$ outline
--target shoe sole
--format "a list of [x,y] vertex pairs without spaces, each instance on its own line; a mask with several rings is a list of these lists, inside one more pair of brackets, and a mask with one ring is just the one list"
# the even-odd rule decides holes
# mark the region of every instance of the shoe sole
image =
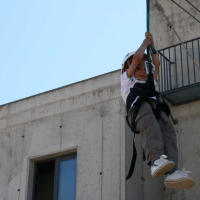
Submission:
[[168,162],[164,164],[155,171],[152,173],[152,177],[156,178],[162,176],[173,169],[175,167],[175,163],[172,161],[168,161]]
[[194,187],[195,183],[195,181],[191,178],[182,178],[176,181],[165,181],[164,184],[169,188],[184,189],[189,189],[193,187]]

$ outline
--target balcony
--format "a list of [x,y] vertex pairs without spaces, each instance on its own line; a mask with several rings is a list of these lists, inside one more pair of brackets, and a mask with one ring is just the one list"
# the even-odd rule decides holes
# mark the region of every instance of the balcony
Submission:
[[[159,81],[160,85],[159,86],[159,91],[162,97],[168,101],[171,105],[175,106],[194,101],[200,100],[200,42],[200,38],[196,38],[189,41],[183,42],[184,46],[180,43],[179,44],[162,49],[158,50],[160,60],[161,64],[160,63]],[[184,45],[189,53],[185,50]]]

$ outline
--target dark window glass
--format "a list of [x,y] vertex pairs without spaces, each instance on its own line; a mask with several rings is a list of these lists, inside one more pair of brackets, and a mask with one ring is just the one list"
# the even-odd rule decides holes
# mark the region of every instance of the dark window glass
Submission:
[[36,166],[35,176],[34,193],[33,200],[75,200],[76,188],[76,156],[66,156],[68,157],[57,158],[49,161],[39,162],[35,164]]

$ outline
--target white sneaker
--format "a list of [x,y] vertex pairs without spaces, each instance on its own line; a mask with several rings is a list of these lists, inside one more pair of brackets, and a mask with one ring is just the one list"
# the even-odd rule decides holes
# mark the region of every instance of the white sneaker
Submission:
[[187,175],[189,174],[187,173],[191,173],[193,172],[185,171],[185,169],[182,169],[182,171],[178,170],[177,170],[172,174],[168,174],[168,175],[165,180],[164,183],[167,187],[171,188],[184,189],[188,189],[192,188],[195,184],[195,181]]
[[151,167],[151,175],[154,177],[158,177],[162,176],[173,169],[175,167],[175,163],[172,161],[170,161],[168,160],[166,155],[161,155],[161,157],[159,159],[155,160],[154,164]]

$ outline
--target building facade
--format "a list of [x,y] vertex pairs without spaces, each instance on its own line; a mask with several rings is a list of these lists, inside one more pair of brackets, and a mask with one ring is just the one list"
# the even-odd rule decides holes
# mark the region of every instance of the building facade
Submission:
[[[117,71],[58,89],[5,105],[1,107],[1,135],[1,149],[0,153],[1,161],[1,178],[0,199],[47,199],[45,195],[50,194],[47,188],[56,190],[59,180],[56,186],[56,173],[62,173],[61,169],[56,172],[55,165],[58,159],[62,158],[71,159],[72,155],[72,171],[76,176],[70,178],[70,182],[75,179],[75,191],[76,199],[123,199],[125,194],[125,172],[124,165],[125,161],[124,112],[124,106],[121,99],[119,89],[119,71]],[[60,191],[61,195],[65,191]],[[37,191],[41,194],[38,196]],[[51,195],[48,199],[52,199]]]
[[[157,199],[172,200],[198,200],[200,196],[200,174],[198,168],[200,161],[199,131],[200,127],[200,108],[199,83],[200,71],[193,61],[199,65],[199,33],[200,29],[199,22],[194,19],[200,17],[196,6],[200,10],[200,2],[196,0],[191,1],[192,5],[183,0],[175,1],[179,6],[170,0],[151,1],[150,30],[154,36],[159,55],[161,60],[160,85],[159,89],[163,100],[169,104],[172,114],[171,118],[177,133],[179,154],[179,168],[183,167],[193,172],[192,176],[196,182],[195,187],[190,190],[176,190],[166,188],[163,183],[164,178],[153,179],[150,174],[150,169],[143,160],[140,139],[140,135],[135,136],[135,140],[138,156],[135,170],[131,180],[125,181],[132,157],[132,147],[133,135],[126,123],[125,118],[126,113],[125,106],[120,94],[120,70],[112,72],[60,88],[0,106],[0,200],[26,200],[57,199],[96,200],[153,200]],[[184,52],[184,48],[177,36],[177,33],[182,42],[191,41],[186,45],[191,55],[192,59]],[[193,18],[186,12],[182,8],[193,14]]]

